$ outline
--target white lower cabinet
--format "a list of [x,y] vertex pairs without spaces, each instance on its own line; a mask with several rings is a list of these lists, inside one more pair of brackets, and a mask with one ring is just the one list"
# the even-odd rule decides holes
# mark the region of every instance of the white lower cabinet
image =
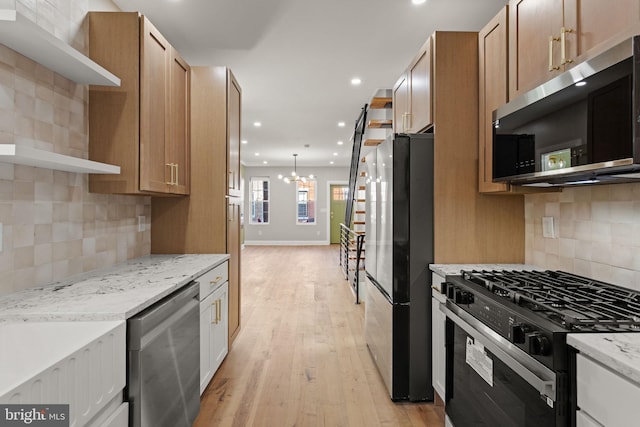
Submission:
[[[445,398],[446,371],[445,337],[446,315],[440,309],[440,305],[445,303],[447,298],[436,289],[432,289],[432,380],[433,388],[443,401]],[[437,288],[440,288],[440,284],[446,280],[435,273],[432,276],[432,285]]]
[[577,427],[605,426],[609,427],[634,425],[640,418],[640,385],[632,382],[606,367],[579,353],[576,358],[577,398],[578,411],[576,415]]
[[217,370],[228,353],[228,263],[224,262],[221,266],[214,269],[213,280],[208,281],[207,273],[197,280],[201,282],[201,292],[203,288],[203,282],[210,283],[216,282],[216,286],[209,295],[200,295],[201,300],[200,305],[200,395],[205,390]]
[[[0,403],[33,405],[38,404],[69,404],[69,427],[126,427],[128,422],[128,410],[124,409],[126,417],[124,423],[104,424],[113,414],[122,410],[124,389],[126,382],[126,323],[122,321],[97,321],[93,322],[26,322],[4,323],[0,331],[1,341],[13,343],[13,350],[2,355],[3,369],[10,369],[2,375],[4,381],[0,386]],[[2,387],[6,385],[15,385],[8,390]]]
[[119,401],[114,399],[93,422],[89,423],[86,427],[128,427],[129,415],[129,402],[122,402],[122,398]]

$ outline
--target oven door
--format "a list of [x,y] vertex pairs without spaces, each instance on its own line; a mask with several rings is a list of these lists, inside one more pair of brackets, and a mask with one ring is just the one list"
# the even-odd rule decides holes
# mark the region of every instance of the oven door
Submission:
[[445,409],[448,420],[455,427],[473,426],[478,427],[564,426],[568,422],[565,405],[558,405],[556,401],[556,374],[526,354],[472,316],[451,303],[447,301],[446,348],[446,400]]

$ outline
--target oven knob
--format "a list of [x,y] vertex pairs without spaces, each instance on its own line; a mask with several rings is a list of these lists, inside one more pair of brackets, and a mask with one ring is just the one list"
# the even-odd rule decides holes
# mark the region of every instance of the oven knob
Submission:
[[535,355],[539,355],[544,356],[549,354],[551,349],[551,342],[547,337],[536,332],[529,335],[529,353]]
[[448,299],[455,299],[454,297],[457,291],[459,291],[459,288],[456,287],[451,284],[448,284],[446,287],[446,294]]
[[511,325],[511,341],[516,344],[524,344],[526,339],[526,334],[530,329],[529,325],[523,324],[516,324]]
[[467,305],[473,303],[473,295],[471,292],[460,290],[462,289],[456,289],[455,292],[454,302],[457,304],[463,304]]

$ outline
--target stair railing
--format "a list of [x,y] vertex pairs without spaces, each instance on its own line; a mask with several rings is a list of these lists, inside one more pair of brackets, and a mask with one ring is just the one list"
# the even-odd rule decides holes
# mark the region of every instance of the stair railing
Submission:
[[364,232],[356,232],[348,227],[344,224],[340,224],[340,265],[346,280],[348,280],[352,290],[355,294],[356,304],[360,303],[359,293],[360,281],[360,273],[364,271],[364,244],[365,236]]
[[351,161],[349,181],[349,189],[344,220],[347,227],[350,227],[353,215],[353,208],[356,197],[356,183],[358,175],[358,170],[360,159],[360,154],[363,136],[366,128],[366,119],[368,107],[368,104],[365,104],[355,123],[353,138],[352,156]]

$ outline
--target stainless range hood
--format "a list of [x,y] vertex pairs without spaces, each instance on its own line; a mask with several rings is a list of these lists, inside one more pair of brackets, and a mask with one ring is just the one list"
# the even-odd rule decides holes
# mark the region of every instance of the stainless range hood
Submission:
[[493,112],[494,128],[493,148],[494,182],[507,182],[517,185],[545,187],[613,183],[640,181],[640,88],[638,80],[640,73],[640,36],[635,36],[599,55],[574,67],[553,79],[513,100]]

